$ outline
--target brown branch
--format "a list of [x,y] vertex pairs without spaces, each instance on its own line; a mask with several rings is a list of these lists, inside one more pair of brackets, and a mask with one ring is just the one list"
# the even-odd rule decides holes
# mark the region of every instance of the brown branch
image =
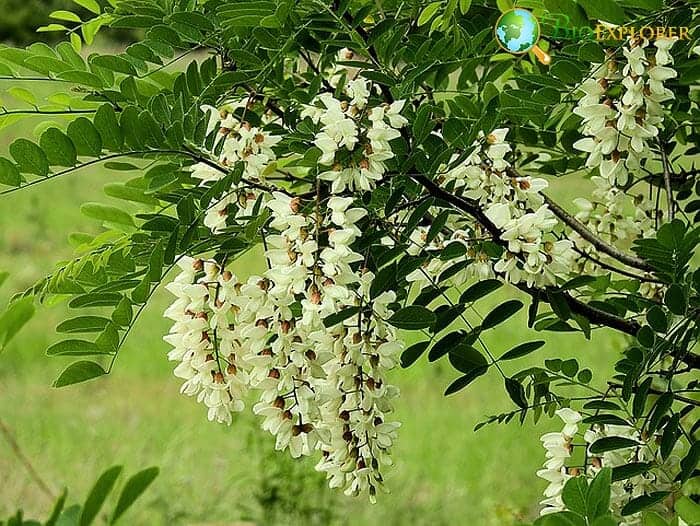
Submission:
[[37,485],[51,500],[55,500],[56,496],[46,483],[41,477],[28,458],[24,453],[18,443],[13,434],[6,424],[0,418],[0,434],[2,434],[15,455],[24,466],[32,479],[34,480]]
[[607,243],[589,230],[584,224],[579,221],[546,195],[542,194],[545,202],[553,213],[563,222],[597,249],[620,262],[628,266],[647,272],[651,272],[655,269],[641,258],[634,256],[628,254]]

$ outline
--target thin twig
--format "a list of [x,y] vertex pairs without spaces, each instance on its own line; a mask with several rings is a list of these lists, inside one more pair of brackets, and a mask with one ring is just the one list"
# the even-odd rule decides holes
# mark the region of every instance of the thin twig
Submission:
[[53,501],[56,497],[55,493],[50,489],[48,485],[41,477],[38,472],[34,467],[29,459],[24,453],[9,427],[0,418],[0,432],[4,437],[14,454],[25,467],[30,476],[46,496]]

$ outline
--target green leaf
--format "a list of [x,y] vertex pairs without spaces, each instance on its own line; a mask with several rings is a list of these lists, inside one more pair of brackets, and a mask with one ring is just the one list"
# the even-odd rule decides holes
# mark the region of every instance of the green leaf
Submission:
[[21,138],[14,141],[9,148],[10,153],[19,166],[20,170],[25,173],[35,174],[41,176],[47,176],[49,172],[49,163],[46,155],[40,147],[31,141]]
[[79,526],[89,526],[97,516],[105,501],[115,484],[122,470],[122,466],[113,466],[105,471],[98,479],[88,495],[84,505],[83,505],[80,517]]
[[468,373],[458,378],[449,385],[444,394],[446,396],[450,395],[459,391],[467,386],[479,377],[483,375],[488,371],[488,367],[484,365],[484,367],[473,369]]
[[482,368],[489,365],[486,358],[475,348],[465,343],[462,343],[449,350],[448,354],[448,358],[453,367],[464,374],[469,374],[472,370]]
[[660,502],[666,498],[671,493],[667,491],[660,491],[656,492],[653,492],[647,495],[643,495],[631,500],[622,508],[621,512],[622,516],[626,516],[631,515]]
[[688,480],[693,473],[700,460],[700,441],[695,440],[693,443],[688,453],[680,462],[681,471],[676,478],[682,482]]
[[108,318],[97,316],[82,316],[66,320],[65,320],[56,327],[56,331],[60,333],[89,333],[102,331],[110,321]]
[[70,167],[75,165],[77,160],[77,155],[75,146],[68,136],[58,129],[53,127],[48,129],[40,136],[40,146],[46,155],[50,165],[63,166]]
[[111,104],[104,104],[99,108],[94,117],[94,124],[100,134],[104,147],[113,151],[121,151],[124,141],[123,132],[119,125],[114,109]]
[[0,184],[16,187],[21,185],[22,179],[20,172],[17,166],[6,158],[0,158]]
[[83,382],[93,379],[106,374],[106,371],[97,363],[89,361],[79,361],[71,364],[63,371],[55,381],[53,386],[58,388]]
[[466,15],[468,12],[471,6],[472,0],[459,0],[459,9],[462,15]]
[[57,20],[81,23],[82,21],[78,15],[69,11],[63,10],[57,10],[49,14],[49,17]]
[[95,343],[86,340],[68,339],[57,343],[51,346],[46,351],[47,356],[87,356],[105,354]]
[[124,297],[117,306],[114,311],[112,315],[112,320],[118,325],[122,327],[127,327],[131,322],[133,318],[132,305],[130,301],[127,297]]
[[667,392],[658,397],[653,410],[647,421],[647,429],[650,434],[656,431],[661,420],[670,409],[673,403],[674,399],[673,393]]
[[476,283],[472,285],[461,294],[459,303],[471,303],[493,292],[503,286],[501,281],[493,279],[488,279]]
[[628,438],[616,436],[610,436],[608,437],[603,437],[595,441],[590,447],[590,451],[595,454],[600,454],[609,451],[636,447],[640,445],[637,441]]
[[36,106],[37,102],[36,97],[33,93],[28,90],[24,88],[14,86],[16,87],[7,88],[7,91],[11,96],[32,106]]
[[687,524],[694,525],[700,524],[700,505],[683,494],[674,504],[674,508],[680,518],[684,520]]
[[612,471],[612,481],[614,482],[627,479],[647,472],[652,467],[652,463],[640,462],[633,462],[622,466],[614,467]]
[[509,300],[494,308],[490,313],[485,316],[481,326],[483,330],[491,328],[503,322],[515,314],[523,307],[523,303],[518,300]]
[[7,309],[0,317],[0,352],[10,342],[27,322],[33,317],[35,310],[32,297],[26,297],[13,302],[9,305]]
[[400,329],[412,330],[416,330],[432,326],[436,322],[436,317],[433,312],[422,306],[412,305],[399,310],[387,322]]
[[587,503],[588,485],[585,477],[581,476],[569,479],[564,486],[562,493],[562,499],[567,508],[571,511],[579,514],[585,516],[587,508]]
[[84,117],[80,117],[70,123],[67,129],[68,136],[75,146],[77,154],[87,156],[98,157],[102,150],[102,139],[97,129],[90,120]]
[[672,284],[668,289],[664,297],[664,303],[672,313],[679,315],[684,315],[687,307],[687,299],[684,290],[677,284]]
[[513,378],[506,377],[504,380],[506,389],[511,399],[515,404],[524,409],[528,407],[528,404],[523,385],[517,380]]
[[586,520],[581,516],[570,511],[560,512],[546,515],[539,518],[535,521],[534,526],[587,526]]
[[133,76],[137,75],[136,69],[134,67],[131,62],[119,56],[111,55],[99,55],[101,56],[96,56],[91,59],[91,64],[101,67],[114,72]]
[[123,489],[113,513],[110,524],[116,523],[117,521],[148,487],[160,473],[158,467],[150,467],[132,476],[126,483]]
[[645,526],[670,526],[660,515],[655,512],[644,512],[642,519],[642,525]]
[[135,226],[131,215],[119,208],[98,203],[85,203],[80,208],[82,213],[88,217],[102,221],[131,226]]
[[417,21],[418,27],[422,26],[426,24],[434,17],[438,10],[441,6],[442,2],[437,1],[431,3],[426,6],[420,14]]
[[347,307],[337,313],[330,315],[323,319],[324,326],[328,328],[332,327],[343,322],[348,319],[356,315],[360,311],[359,307]]
[[403,351],[401,355],[401,365],[403,368],[407,368],[417,361],[419,357],[423,354],[429,345],[431,341],[422,341],[424,342],[419,342],[412,345]]
[[513,348],[502,355],[499,359],[499,361],[516,359],[531,353],[540,348],[547,342],[541,340],[539,341],[525,342]]
[[589,19],[597,20],[601,20],[615,24],[624,24],[626,21],[624,10],[618,5],[617,0],[578,0],[579,5],[583,7]]
[[100,14],[101,10],[100,6],[96,0],[73,0],[73,2],[82,7],[90,11],[95,14]]
[[113,292],[93,292],[74,297],[69,303],[69,307],[74,308],[98,307],[109,306],[115,306],[120,302],[122,298],[121,294]]
[[590,484],[587,495],[587,518],[592,519],[608,514],[610,503],[610,499],[612,472],[611,468],[606,467],[601,469]]

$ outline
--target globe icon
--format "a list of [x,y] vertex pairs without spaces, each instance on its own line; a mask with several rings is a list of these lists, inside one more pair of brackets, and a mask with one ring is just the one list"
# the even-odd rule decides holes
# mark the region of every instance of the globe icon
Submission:
[[498,20],[495,27],[495,33],[496,39],[500,46],[506,51],[513,54],[522,54],[527,52],[537,45],[540,35],[540,31],[539,22],[531,12],[525,9],[520,8],[516,8],[502,14]]

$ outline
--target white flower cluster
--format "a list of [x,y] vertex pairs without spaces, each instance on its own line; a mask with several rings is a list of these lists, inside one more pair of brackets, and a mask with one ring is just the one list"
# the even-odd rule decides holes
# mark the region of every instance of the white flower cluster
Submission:
[[673,92],[664,86],[664,82],[677,76],[677,72],[672,68],[673,60],[670,51],[675,39],[656,39],[652,48],[648,40],[630,40],[623,50],[625,59],[622,64],[612,60],[605,65],[593,64],[592,76],[579,85],[579,90],[584,94],[573,111],[583,118],[583,132],[586,137],[577,141],[573,147],[588,154],[586,166],[598,169],[601,176],[609,181],[611,185],[624,186],[640,168],[640,163],[649,156],[649,142],[658,135],[663,119],[663,103],[673,99]]
[[339,100],[329,93],[324,93],[315,98],[301,113],[302,118],[310,118],[315,124],[320,125],[320,130],[315,136],[313,143],[322,153],[318,161],[319,165],[331,168],[319,175],[320,179],[331,181],[333,193],[339,193],[345,190],[372,190],[386,172],[386,162],[395,157],[389,142],[401,136],[399,130],[409,122],[400,114],[406,101],[396,101],[389,105],[385,104],[369,107],[370,88],[367,81],[361,77],[357,77],[345,83],[344,92],[348,100]]
[[[424,245],[428,229],[419,227],[411,234],[412,252],[417,254],[423,248],[430,251],[441,249],[450,242],[461,242],[468,248],[465,257],[473,260],[461,277],[466,280],[470,277],[484,279],[498,275],[511,283],[526,283],[530,285],[554,285],[556,276],[568,277],[577,256],[570,240],[558,240],[554,235],[555,228],[560,224],[544,202],[541,192],[549,186],[546,180],[527,176],[512,176],[509,170],[510,164],[506,158],[511,149],[506,140],[508,129],[496,130],[474,142],[472,153],[464,161],[449,169],[443,166],[444,173],[438,180],[447,187],[478,203],[488,217],[503,233],[501,238],[509,244],[500,259],[493,263],[490,257],[479,249],[481,239],[470,241],[473,236],[461,229],[456,229],[449,240],[439,235],[430,247]],[[408,277],[410,281],[427,281],[426,275],[437,276],[448,266],[461,260],[443,261],[436,258],[430,260],[426,267],[418,270]]]
[[[167,287],[178,298],[165,314],[176,322],[166,340],[175,347],[169,358],[179,362],[174,373],[185,380],[182,391],[195,396],[209,407],[209,419],[231,423],[231,412],[243,410],[243,399],[248,388],[261,394],[253,410],[263,418],[262,427],[276,436],[276,449],[288,449],[293,457],[321,452],[322,457],[316,468],[328,474],[329,486],[343,488],[347,494],[368,494],[373,501],[383,481],[382,468],[391,464],[390,450],[399,424],[388,419],[398,389],[388,383],[386,373],[397,365],[403,346],[386,320],[393,314],[389,307],[397,297],[390,291],[372,298],[370,291],[374,275],[360,266],[364,258],[350,247],[361,233],[356,224],[367,212],[352,206],[353,198],[332,196],[323,212],[318,201],[305,208],[300,200],[276,191],[266,205],[272,212],[271,228],[279,233],[266,237],[267,272],[241,283],[232,274],[214,263],[182,258],[182,274]],[[350,315],[326,327],[324,319],[350,310]]]
[[[230,167],[239,161],[243,163],[243,178],[247,181],[264,181],[268,170],[272,170],[277,157],[273,149],[283,137],[273,135],[259,127],[253,126],[248,122],[236,116],[236,110],[243,109],[243,118],[248,107],[248,101],[242,101],[227,104],[220,109],[205,105],[201,109],[209,114],[208,134],[218,128],[219,132],[215,147],[221,149],[218,160],[219,166],[223,168]],[[237,215],[243,217],[251,217],[259,192],[244,189],[242,183],[240,191],[233,189],[221,198],[212,202],[207,210],[203,223],[216,234],[226,228],[229,218],[230,205],[235,203],[238,210]],[[221,180],[226,173],[216,166],[202,162],[191,166],[192,176],[203,183]],[[274,121],[276,116],[269,114],[263,114],[263,124]],[[223,140],[223,145],[218,144]]]
[[237,338],[234,330],[235,316],[230,304],[235,282],[233,275],[226,271],[222,272],[217,262],[197,260],[184,256],[177,262],[182,272],[165,288],[178,298],[165,312],[165,316],[175,321],[170,331],[163,339],[174,347],[168,354],[169,359],[178,363],[174,371],[175,376],[184,380],[181,392],[190,396],[195,396],[208,407],[208,419],[230,424],[232,420],[232,413],[244,410],[243,398],[247,390],[248,377],[241,367],[237,350]]
[[[562,491],[567,481],[574,476],[584,475],[591,480],[604,467],[614,468],[634,462],[649,462],[653,467],[646,472],[624,480],[614,481],[611,486],[611,495],[610,508],[620,521],[621,526],[639,526],[641,522],[641,513],[622,517],[621,510],[631,500],[644,494],[672,489],[674,476],[678,473],[680,460],[679,451],[675,451],[664,461],[660,460],[654,440],[645,439],[635,428],[627,426],[595,424],[581,435],[579,426],[583,418],[581,414],[569,408],[561,408],[555,413],[565,424],[561,432],[548,433],[542,436],[541,440],[546,451],[546,461],[543,468],[536,475],[549,483],[544,493],[545,499],[540,502],[545,507],[540,511],[541,515],[564,511],[566,507],[562,499]],[[603,437],[620,437],[633,440],[640,445],[606,452],[599,456],[590,452],[590,445]],[[586,465],[581,468],[566,466],[571,460],[575,446],[586,447]],[[573,443],[577,436],[583,439],[579,445]],[[678,441],[676,449],[684,447]]]

